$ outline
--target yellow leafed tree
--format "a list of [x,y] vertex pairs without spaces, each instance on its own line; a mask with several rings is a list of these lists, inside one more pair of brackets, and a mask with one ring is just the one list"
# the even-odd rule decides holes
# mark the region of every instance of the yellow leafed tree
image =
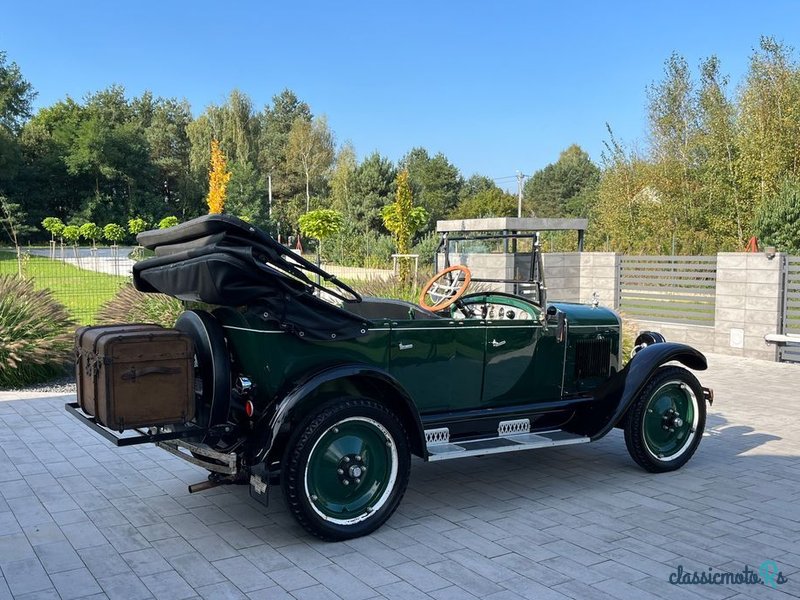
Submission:
[[211,157],[210,161],[211,165],[209,175],[209,190],[207,199],[207,203],[209,207],[209,214],[218,214],[223,212],[226,196],[226,191],[227,185],[231,177],[231,173],[227,169],[227,160],[224,153],[220,147],[219,143],[216,139],[212,139],[211,144]]

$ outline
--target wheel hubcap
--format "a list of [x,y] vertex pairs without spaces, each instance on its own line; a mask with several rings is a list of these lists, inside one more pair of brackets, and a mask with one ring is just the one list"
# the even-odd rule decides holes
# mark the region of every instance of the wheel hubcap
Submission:
[[346,525],[353,524],[368,518],[386,503],[392,491],[397,475],[397,452],[390,433],[377,421],[364,417],[352,417],[339,422],[324,432],[316,441],[309,455],[304,478],[306,495],[313,510],[326,521]]
[[668,461],[676,459],[688,449],[695,436],[699,414],[697,397],[689,386],[680,381],[670,381],[658,388],[651,397],[643,418],[643,431],[646,450],[657,460]]

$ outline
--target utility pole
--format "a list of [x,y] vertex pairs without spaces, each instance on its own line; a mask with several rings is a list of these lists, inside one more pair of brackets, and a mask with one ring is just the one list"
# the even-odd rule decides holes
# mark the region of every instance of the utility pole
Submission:
[[517,171],[518,195],[518,217],[521,218],[522,216],[522,207],[523,189],[522,185],[526,175],[519,171]]

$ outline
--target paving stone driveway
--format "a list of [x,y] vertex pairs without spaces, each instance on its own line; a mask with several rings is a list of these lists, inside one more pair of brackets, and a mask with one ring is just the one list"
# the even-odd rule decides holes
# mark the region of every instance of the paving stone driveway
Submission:
[[[246,487],[226,487],[189,496],[185,484],[204,480],[204,472],[152,447],[115,448],[73,420],[62,408],[68,397],[7,399],[0,404],[0,598],[181,599],[185,598],[320,599],[418,598],[567,599],[791,598],[800,593],[800,367],[711,355],[711,369],[700,378],[716,389],[717,401],[709,416],[709,431],[692,461],[679,472],[656,476],[643,472],[628,458],[620,431],[595,444],[427,464],[415,462],[409,490],[396,515],[373,536],[343,543],[320,543],[303,532],[286,512],[277,489],[267,509],[249,499]],[[774,590],[762,585],[670,585],[668,578],[680,564],[686,571],[741,571],[745,565],[757,568],[764,560],[774,560],[789,581]]]

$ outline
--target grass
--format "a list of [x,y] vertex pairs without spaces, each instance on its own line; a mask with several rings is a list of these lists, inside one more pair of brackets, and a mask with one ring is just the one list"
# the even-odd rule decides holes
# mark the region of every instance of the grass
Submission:
[[[79,268],[61,261],[37,256],[26,256],[23,265],[23,276],[33,279],[36,289],[49,289],[57,300],[66,306],[70,313],[79,324],[91,324],[100,307],[111,299],[122,286],[129,280],[125,277],[106,274]],[[0,275],[18,273],[15,253],[0,251]]]

